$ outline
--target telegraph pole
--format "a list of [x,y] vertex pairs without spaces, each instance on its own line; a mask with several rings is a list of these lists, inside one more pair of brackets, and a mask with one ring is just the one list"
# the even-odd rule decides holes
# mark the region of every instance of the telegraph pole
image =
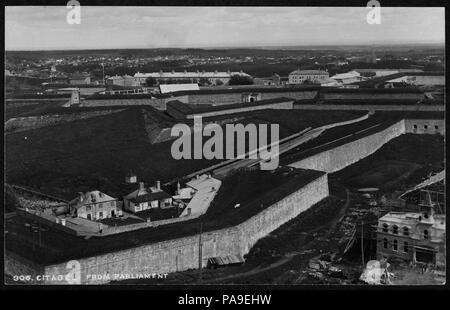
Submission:
[[105,75],[104,68],[104,64],[102,61],[102,65],[103,79],[103,86],[107,86],[105,84]]
[[203,281],[202,280],[202,222],[200,222],[200,226],[199,243],[199,282]]
[[364,248],[363,237],[364,239],[363,230],[363,226],[364,222],[362,220],[361,223],[361,248],[362,262],[363,268],[365,264],[364,253]]

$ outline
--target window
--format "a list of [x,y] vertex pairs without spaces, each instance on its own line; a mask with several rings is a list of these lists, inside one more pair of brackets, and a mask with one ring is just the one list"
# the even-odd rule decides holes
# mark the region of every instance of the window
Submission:
[[100,219],[103,218],[103,212],[99,212],[99,217]]
[[382,231],[387,233],[388,231],[388,226],[385,222],[383,225]]
[[409,251],[408,246],[408,242],[404,242],[403,249],[404,252],[407,253],[408,253],[408,249]]
[[413,125],[413,128],[416,129],[417,129],[417,125]]
[[403,235],[408,236],[409,236],[409,228],[407,227],[403,227]]
[[385,237],[383,240],[383,246],[386,250],[388,247],[388,241]]
[[424,125],[424,126],[425,131],[428,127],[427,125]]
[[436,125],[434,126],[437,131],[439,129],[438,125]]
[[392,233],[394,234],[398,234],[398,226],[396,225],[394,225],[392,229]]
[[429,239],[429,234],[428,230],[425,230],[423,231],[424,239]]
[[110,204],[111,207],[114,207],[114,201],[111,201]]
[[86,206],[86,211],[91,211],[91,206]]
[[394,240],[393,243],[393,250],[396,251],[398,250],[398,244],[397,240]]

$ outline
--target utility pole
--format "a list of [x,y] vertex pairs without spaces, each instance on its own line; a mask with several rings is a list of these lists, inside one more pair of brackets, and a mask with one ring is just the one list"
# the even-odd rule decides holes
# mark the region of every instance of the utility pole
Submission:
[[202,280],[202,222],[200,222],[200,226],[199,243],[199,282],[203,281]]
[[41,236],[41,224],[42,223],[38,222],[38,227],[39,241],[39,245],[40,249],[42,247]]
[[364,238],[363,231],[363,227],[364,223],[365,222],[361,221],[361,248],[362,262],[363,268],[365,264],[364,253],[364,247],[363,238]]
[[103,77],[103,86],[107,86],[105,84],[105,76],[104,67],[104,63],[102,63],[102,67]]

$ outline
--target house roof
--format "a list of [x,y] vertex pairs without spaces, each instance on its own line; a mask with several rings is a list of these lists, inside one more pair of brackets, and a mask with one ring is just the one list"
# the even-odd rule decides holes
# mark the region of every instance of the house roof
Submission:
[[321,70],[294,70],[296,71],[292,71],[289,75],[312,75],[310,74],[319,75],[329,75],[329,73],[325,71]]
[[361,76],[359,75],[361,74],[355,71],[350,71],[345,73],[337,74],[331,77],[331,79],[344,79],[357,77]]
[[97,190],[96,190],[84,193],[80,193],[80,195],[76,198],[70,201],[69,204],[75,206],[76,208],[83,207],[81,206],[92,204],[106,202],[110,201],[117,200],[117,199],[110,196]]
[[416,225],[420,223],[426,223],[431,224],[433,228],[438,229],[445,229],[445,215],[438,214],[431,217],[427,220],[423,219],[422,213],[414,212],[390,212],[385,215],[378,220],[381,222],[386,222],[395,223],[399,225]]
[[163,84],[159,85],[160,91],[162,94],[174,92],[179,91],[194,91],[199,90],[199,88],[198,84],[194,83],[190,84]]
[[138,196],[134,198],[129,199],[130,202],[137,203],[148,202],[158,200],[170,198],[172,197],[167,193],[164,191],[159,191],[157,192],[151,192],[141,195]]

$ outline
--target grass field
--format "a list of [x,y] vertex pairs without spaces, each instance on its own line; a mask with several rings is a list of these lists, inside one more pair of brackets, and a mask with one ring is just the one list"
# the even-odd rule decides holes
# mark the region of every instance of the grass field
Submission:
[[[150,183],[160,180],[163,182],[175,179],[219,162],[220,160],[197,159],[193,160],[174,160],[170,152],[172,141],[155,144],[151,144],[145,131],[146,126],[154,124],[166,126],[173,124],[168,116],[151,108],[132,107],[121,112],[17,133],[12,133],[5,136],[5,164],[6,182],[31,187],[42,192],[71,200],[77,192],[97,189],[105,192],[114,197],[123,196],[124,176],[130,171],[135,172],[140,180]],[[244,116],[243,124],[261,124],[280,123],[280,138],[310,127],[355,118],[364,114],[360,112],[346,112],[336,111],[328,113],[323,112],[285,111],[268,110]],[[44,109],[46,114],[50,107],[37,107],[26,113],[36,115],[38,109]],[[148,122],[144,121],[143,112],[152,116]]]
[[444,137],[439,135],[427,135],[405,134],[390,141],[374,153],[354,164],[332,175],[341,180],[347,185],[354,188],[367,187],[378,187],[382,189],[389,190],[396,189],[401,190],[417,184],[431,172],[438,172],[444,169],[445,147]]

